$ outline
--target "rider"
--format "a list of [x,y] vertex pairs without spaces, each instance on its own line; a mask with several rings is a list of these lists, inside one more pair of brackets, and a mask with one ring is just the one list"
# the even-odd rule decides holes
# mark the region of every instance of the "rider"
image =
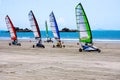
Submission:
[[62,45],[60,40],[59,39],[56,46],[58,47],[61,47]]

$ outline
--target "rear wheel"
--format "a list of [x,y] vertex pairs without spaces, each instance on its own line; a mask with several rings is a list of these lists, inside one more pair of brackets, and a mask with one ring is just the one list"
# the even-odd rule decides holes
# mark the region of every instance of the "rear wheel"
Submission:
[[35,48],[35,45],[33,45],[33,48]]
[[9,43],[9,46],[11,46],[11,43]]
[[19,43],[16,45],[21,46],[21,44]]
[[45,48],[44,44],[42,47]]
[[82,52],[82,49],[80,47],[79,52]]
[[55,48],[55,45],[53,45],[53,48]]
[[63,48],[65,48],[65,45],[63,45]]

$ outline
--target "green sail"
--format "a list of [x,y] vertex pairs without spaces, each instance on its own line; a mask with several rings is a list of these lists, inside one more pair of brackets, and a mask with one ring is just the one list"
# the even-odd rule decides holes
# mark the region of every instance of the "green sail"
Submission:
[[89,23],[86,15],[81,3],[79,3],[75,8],[76,18],[76,22],[79,33],[79,41],[82,42],[88,43],[92,43],[92,35]]
[[46,33],[47,38],[49,38],[48,32],[48,28],[47,21],[45,21]]

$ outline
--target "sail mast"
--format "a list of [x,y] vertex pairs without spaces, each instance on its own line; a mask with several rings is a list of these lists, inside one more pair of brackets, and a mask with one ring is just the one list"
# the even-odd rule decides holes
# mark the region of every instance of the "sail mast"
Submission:
[[7,15],[5,18],[6,23],[9,33],[10,31],[11,40],[17,40],[17,37],[15,28],[9,16]]
[[92,35],[89,23],[86,15],[81,3],[79,3],[75,8],[76,18],[76,22],[79,33],[79,41],[82,42],[88,43],[92,43]]
[[28,15],[29,17],[30,24],[32,28],[32,30],[34,34],[35,38],[41,38],[41,36],[39,26],[35,17],[32,11],[33,10],[31,10]]
[[55,39],[58,41],[60,40],[60,36],[58,27],[57,22],[56,20],[53,12],[51,12],[50,16],[49,14],[50,20],[51,28]]

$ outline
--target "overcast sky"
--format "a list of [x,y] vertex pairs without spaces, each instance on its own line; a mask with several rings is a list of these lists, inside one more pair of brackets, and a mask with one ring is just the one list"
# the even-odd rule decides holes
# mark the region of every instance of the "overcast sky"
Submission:
[[[61,29],[65,27],[67,27],[71,29],[76,29],[75,12],[75,6],[79,3],[81,3],[83,6],[89,21],[92,30],[93,29],[99,29],[120,30],[120,0],[0,0],[0,30],[7,30],[6,24],[5,21],[5,16],[8,15],[11,19],[14,25],[14,26],[22,28],[27,28],[31,29],[29,21],[28,16],[29,11],[32,10],[38,22],[39,26],[41,30],[45,30],[45,20],[47,20],[49,27],[50,25],[49,20],[49,15],[51,12],[52,11],[54,12],[56,19],[58,23],[59,29]],[[49,30],[51,30],[50,26],[49,28]]]

